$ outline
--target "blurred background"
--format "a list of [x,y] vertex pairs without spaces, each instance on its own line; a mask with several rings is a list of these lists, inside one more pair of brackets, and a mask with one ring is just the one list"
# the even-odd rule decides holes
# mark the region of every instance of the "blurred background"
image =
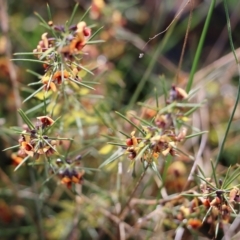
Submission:
[[[28,0],[0,0],[0,15],[1,26],[0,39],[0,95],[2,103],[0,105],[0,150],[17,144],[18,136],[10,134],[9,127],[18,125],[16,107],[16,95],[14,95],[14,85],[9,59],[14,58],[12,54],[18,52],[32,52],[36,47],[42,35],[46,30],[41,26],[34,12],[38,13],[48,21],[46,3],[51,7],[54,25],[64,24],[70,17],[76,2],[80,4],[75,17],[75,24],[92,4],[92,7],[85,19],[87,25],[92,26],[95,31],[103,25],[103,28],[94,39],[103,39],[104,43],[86,46],[87,57],[86,62],[99,65],[93,78],[100,83],[92,93],[104,96],[101,100],[90,100],[83,98],[81,103],[89,112],[90,120],[84,117],[85,140],[80,142],[82,148],[74,147],[74,153],[79,154],[79,149],[87,149],[91,154],[83,159],[84,166],[97,168],[113,150],[106,145],[107,139],[94,140],[101,134],[112,134],[102,121],[95,117],[93,110],[96,106],[107,123],[113,121],[119,128],[131,132],[129,126],[122,126],[123,122],[114,115],[114,111],[123,112],[135,111],[140,114],[143,110],[136,102],[151,101],[154,96],[154,89],[157,89],[159,96],[163,95],[163,81],[168,90],[173,83],[185,89],[211,0],[195,0],[193,5],[181,0],[133,0],[125,1],[81,0],[77,1],[67,0],[32,1]],[[85,198],[76,200],[74,192],[61,186],[55,178],[45,182],[47,176],[42,176],[43,169],[28,170],[29,167],[22,167],[14,173],[14,164],[11,158],[11,151],[0,151],[0,239],[51,239],[118,239],[114,220],[109,214],[115,211],[118,202],[117,193],[117,165],[112,165],[107,169],[86,174],[82,190]],[[221,1],[217,1],[207,34],[194,82],[194,88],[200,89],[195,96],[195,101],[207,100],[201,110],[194,115],[191,124],[198,129],[209,131],[202,161],[203,165],[209,166],[208,160],[216,157],[218,145],[221,140],[236,97],[238,80],[237,69],[229,44],[224,7]],[[18,61],[13,63],[17,83],[21,99],[25,99],[31,93],[26,84],[36,81],[34,76],[26,72],[27,68],[43,75],[42,65],[32,62]],[[239,127],[240,111],[238,107],[235,115],[223,155],[220,160],[223,166],[228,166],[239,162]],[[239,56],[240,34],[240,1],[232,0],[228,2],[234,44]],[[178,66],[188,22],[191,7],[193,7],[191,25],[181,68],[178,73]],[[124,200],[132,190],[128,185],[134,182],[130,173],[125,172],[122,180]],[[143,197],[150,196],[154,198],[156,194],[156,186],[149,186],[154,181],[150,179],[146,184],[147,188],[138,193]],[[184,150],[188,152],[196,152],[200,142],[198,138],[185,144]],[[34,100],[21,106],[25,111],[34,106],[40,100]],[[174,194],[178,189],[170,179],[167,186]],[[141,206],[135,210],[139,217],[144,215],[145,209]],[[167,28],[171,23],[172,25],[166,32],[148,42],[149,39]],[[151,239],[151,230],[145,230],[143,239]],[[137,217],[130,217],[125,221],[131,225]],[[182,14],[172,24],[172,21],[182,8]],[[184,166],[183,175],[187,172],[188,167]],[[93,79],[88,74],[85,79]],[[142,52],[144,57],[138,58]],[[71,132],[75,128],[70,126]]]

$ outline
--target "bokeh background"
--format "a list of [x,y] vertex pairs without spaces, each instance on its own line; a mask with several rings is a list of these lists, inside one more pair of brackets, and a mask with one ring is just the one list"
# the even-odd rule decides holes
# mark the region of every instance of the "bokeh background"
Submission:
[[[96,38],[106,42],[96,45],[87,46],[85,51],[89,53],[86,62],[93,62],[99,66],[95,73],[94,79],[100,83],[92,94],[105,96],[99,100],[82,99],[82,106],[89,110],[89,117],[84,117],[84,125],[85,139],[80,141],[81,147],[75,145],[74,153],[78,154],[86,150],[91,153],[83,160],[84,166],[96,168],[108,157],[112,150],[107,144],[108,139],[99,137],[99,133],[106,136],[113,133],[94,113],[93,108],[97,108],[105,122],[114,122],[115,127],[131,132],[130,126],[124,125],[123,121],[118,119],[114,112],[144,111],[136,102],[151,102],[156,88],[160,97],[163,93],[163,82],[169,89],[172,84],[185,88],[209,7],[211,1],[194,0],[191,25],[181,69],[178,73],[178,66],[188,22],[191,5],[179,0],[138,0],[120,1],[84,0],[80,1],[66,0],[33,1],[29,0],[1,0],[0,64],[0,150],[17,144],[18,136],[11,134],[9,127],[18,125],[15,98],[9,60],[14,52],[32,52],[45,30],[34,13],[38,12],[44,19],[48,19],[46,4],[48,3],[52,11],[52,19],[55,24],[63,24],[68,20],[77,1],[79,5],[76,15],[75,22],[85,13],[92,3],[92,8],[85,19],[88,25],[94,25],[95,30],[103,26]],[[106,239],[118,239],[114,220],[108,215],[118,207],[118,184],[117,165],[112,165],[106,169],[86,174],[82,190],[85,198],[76,200],[74,192],[59,185],[58,180],[52,179],[45,183],[46,176],[42,176],[42,168],[31,171],[26,167],[21,168],[15,173],[10,151],[0,151],[0,239]],[[200,88],[195,97],[195,101],[207,100],[201,110],[194,115],[191,124],[198,129],[209,131],[203,156],[202,163],[210,172],[209,159],[214,159],[217,155],[219,143],[223,136],[236,97],[238,80],[237,69],[230,47],[223,4],[217,0],[194,81],[194,88]],[[240,112],[238,107],[236,112],[223,154],[220,161],[223,166],[228,166],[239,162],[239,124]],[[25,98],[31,93],[27,84],[35,81],[34,76],[26,72],[26,68],[43,75],[42,65],[30,62],[13,62],[21,99]],[[233,39],[238,56],[240,43],[240,1],[230,0],[229,7]],[[122,182],[123,200],[128,196],[135,181],[125,167]],[[143,197],[155,197],[157,191],[153,179],[149,178],[145,183],[144,188],[137,193]],[[201,140],[198,138],[184,145],[185,152],[196,152]],[[142,206],[138,206],[137,215],[126,220],[130,225],[139,217],[146,213]],[[173,193],[179,190],[174,184],[178,176],[167,183],[168,190]],[[162,239],[152,237],[150,227],[146,230],[142,230],[142,239]],[[21,106],[25,111],[33,107],[40,99],[34,100]],[[149,39],[167,28],[171,24],[167,31],[146,44]],[[182,173],[183,181],[187,176],[186,172],[189,167],[184,165]],[[172,23],[175,16],[183,8],[182,14]],[[7,32],[3,32],[4,22],[9,27]],[[182,165],[176,165],[177,170],[181,169]],[[168,172],[174,172],[175,165]],[[75,128],[69,126],[69,132]],[[143,57],[139,58],[140,53],[144,53]],[[86,79],[93,78],[87,75]]]

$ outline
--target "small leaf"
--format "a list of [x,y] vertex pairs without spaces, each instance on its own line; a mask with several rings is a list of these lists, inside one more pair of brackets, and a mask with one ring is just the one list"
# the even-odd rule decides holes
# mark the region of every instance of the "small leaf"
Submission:
[[26,102],[33,97],[44,88],[44,85],[42,86],[37,90],[26,98],[23,102],[24,104]]
[[212,170],[213,175],[215,183],[217,188],[219,188],[219,181],[217,179],[216,174],[216,170],[212,161],[209,162],[211,162]]
[[99,31],[103,29],[103,27],[100,27],[89,39],[89,41],[95,37],[98,33]]
[[73,82],[81,86],[83,86],[89,89],[94,90],[96,90],[94,88],[85,84],[74,79],[70,77],[69,79]]
[[137,155],[135,159],[135,161],[137,161],[141,159],[144,153],[149,147],[149,145],[146,145],[146,147],[145,145]]
[[113,154],[98,167],[101,168],[111,163],[119,158],[125,154],[122,149],[119,149]]
[[104,43],[106,41],[104,40],[92,40],[94,41],[89,41],[86,43],[87,45],[100,43]]
[[155,162],[152,162],[150,165],[150,166],[153,171],[158,177],[160,180],[161,182],[162,180],[162,178],[158,170]]
[[212,205],[208,210],[202,221],[202,223],[204,223],[207,217],[210,213],[212,209]]
[[42,61],[34,59],[11,59],[11,61],[22,61],[35,62],[44,64],[48,64],[48,62],[44,61]]
[[4,149],[1,151],[6,151],[12,149],[20,147],[20,145],[14,145],[16,146],[12,146]]
[[18,164],[18,166],[13,170],[16,171],[31,157],[29,156],[28,156],[24,158],[20,164]]
[[40,15],[36,12],[33,13],[39,18],[42,23],[42,25],[46,28],[50,30],[51,29],[48,24],[41,16],[42,15]]
[[[83,21],[83,20],[87,14],[88,14],[91,9],[92,6],[90,6],[85,12],[84,14],[79,21],[79,22]],[[74,10],[76,7],[75,5],[75,7]],[[73,15],[73,14],[72,13],[72,15]],[[71,18],[70,17],[70,19],[71,19]]]
[[47,9],[49,21],[53,20],[52,19],[51,10],[48,3],[47,4]]
[[24,113],[22,109],[19,109],[18,111],[23,120],[28,126],[31,130],[35,129],[34,125],[32,123],[25,113]]
[[208,133],[208,131],[201,131],[203,132],[199,132],[186,136],[185,139],[189,139],[197,136],[202,135],[206,133]]

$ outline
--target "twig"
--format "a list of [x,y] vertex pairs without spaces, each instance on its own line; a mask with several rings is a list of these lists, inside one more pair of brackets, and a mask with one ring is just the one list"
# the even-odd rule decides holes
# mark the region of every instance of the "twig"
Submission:
[[119,219],[123,220],[125,217],[127,213],[128,209],[130,205],[130,203],[134,195],[140,184],[142,180],[145,175],[146,172],[148,168],[148,165],[142,173],[137,183],[130,196],[126,204],[125,203],[125,207],[123,207],[119,215]]
[[[145,48],[148,44],[148,43],[154,39],[167,31],[168,31],[168,30],[177,19],[178,19],[185,8],[191,1],[192,0],[188,0],[185,4],[182,9],[179,10],[179,11],[171,22],[166,29],[150,38],[149,39],[144,46],[142,50],[146,49]],[[143,54],[140,54],[140,59],[142,55]]]
[[[106,217],[110,219],[112,221],[117,225],[121,225],[122,224],[126,230],[130,233],[134,234],[136,237],[138,234],[138,233],[134,231],[134,230],[130,225],[125,222],[124,222],[117,216],[113,214],[104,208],[99,204],[96,202],[94,202],[95,206],[95,210],[96,209]],[[93,204],[92,200],[82,194],[81,197],[84,201],[90,204]]]
[[185,191],[180,194],[178,193],[170,195],[166,198],[162,199],[144,199],[132,198],[130,204],[128,205],[133,206],[137,204],[152,205],[163,205],[171,201],[175,201],[180,199],[184,199],[185,197],[182,195],[187,194],[199,194],[194,190],[198,187],[197,186],[189,190]]
[[175,239],[173,240],[181,240],[183,236],[184,232],[185,229],[182,227],[178,227],[176,231]]
[[72,220],[72,225],[71,229],[68,234],[67,239],[72,240],[77,238],[77,236],[76,236],[79,230],[79,228],[78,227],[81,210],[81,205],[78,203],[81,202],[82,185],[79,184],[75,186],[75,189],[77,194],[75,198],[76,203],[74,213],[73,222]]
[[185,51],[186,47],[186,45],[188,37],[191,24],[192,20],[192,14],[194,6],[194,0],[191,0],[193,1],[189,1],[191,2],[190,13],[189,15],[187,27],[184,39],[184,41],[182,49],[180,58],[176,74],[175,79],[175,81],[177,81],[179,76],[179,73],[181,69],[182,64]]
[[240,216],[238,215],[228,229],[226,229],[226,231],[224,235],[225,235],[222,239],[222,240],[226,240],[233,239],[234,237],[234,231],[235,233],[237,229],[238,230],[240,226]]

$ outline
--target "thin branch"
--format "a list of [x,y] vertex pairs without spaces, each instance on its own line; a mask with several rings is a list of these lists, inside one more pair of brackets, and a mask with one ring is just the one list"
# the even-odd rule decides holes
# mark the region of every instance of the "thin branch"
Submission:
[[128,211],[128,209],[130,205],[130,203],[134,195],[140,184],[142,180],[145,175],[146,172],[148,168],[148,165],[142,173],[135,187],[130,195],[130,196],[126,204],[125,203],[125,207],[123,207],[119,215],[119,219],[123,220],[125,217]]
[[177,82],[179,75],[179,73],[181,69],[182,64],[185,51],[188,37],[190,28],[191,26],[192,18],[192,14],[194,6],[194,0],[190,1],[191,3],[190,12],[188,20],[187,28],[186,31],[183,45],[180,58],[177,71],[176,74],[175,79]]
[[[149,39],[144,46],[142,50],[146,49],[145,48],[148,44],[148,43],[157,37],[164,33],[168,31],[168,30],[172,25],[180,16],[183,11],[186,7],[191,1],[192,0],[188,0],[183,7],[183,9],[182,7],[171,22],[166,29],[150,38]],[[142,56],[142,52],[140,55],[140,59]]]

